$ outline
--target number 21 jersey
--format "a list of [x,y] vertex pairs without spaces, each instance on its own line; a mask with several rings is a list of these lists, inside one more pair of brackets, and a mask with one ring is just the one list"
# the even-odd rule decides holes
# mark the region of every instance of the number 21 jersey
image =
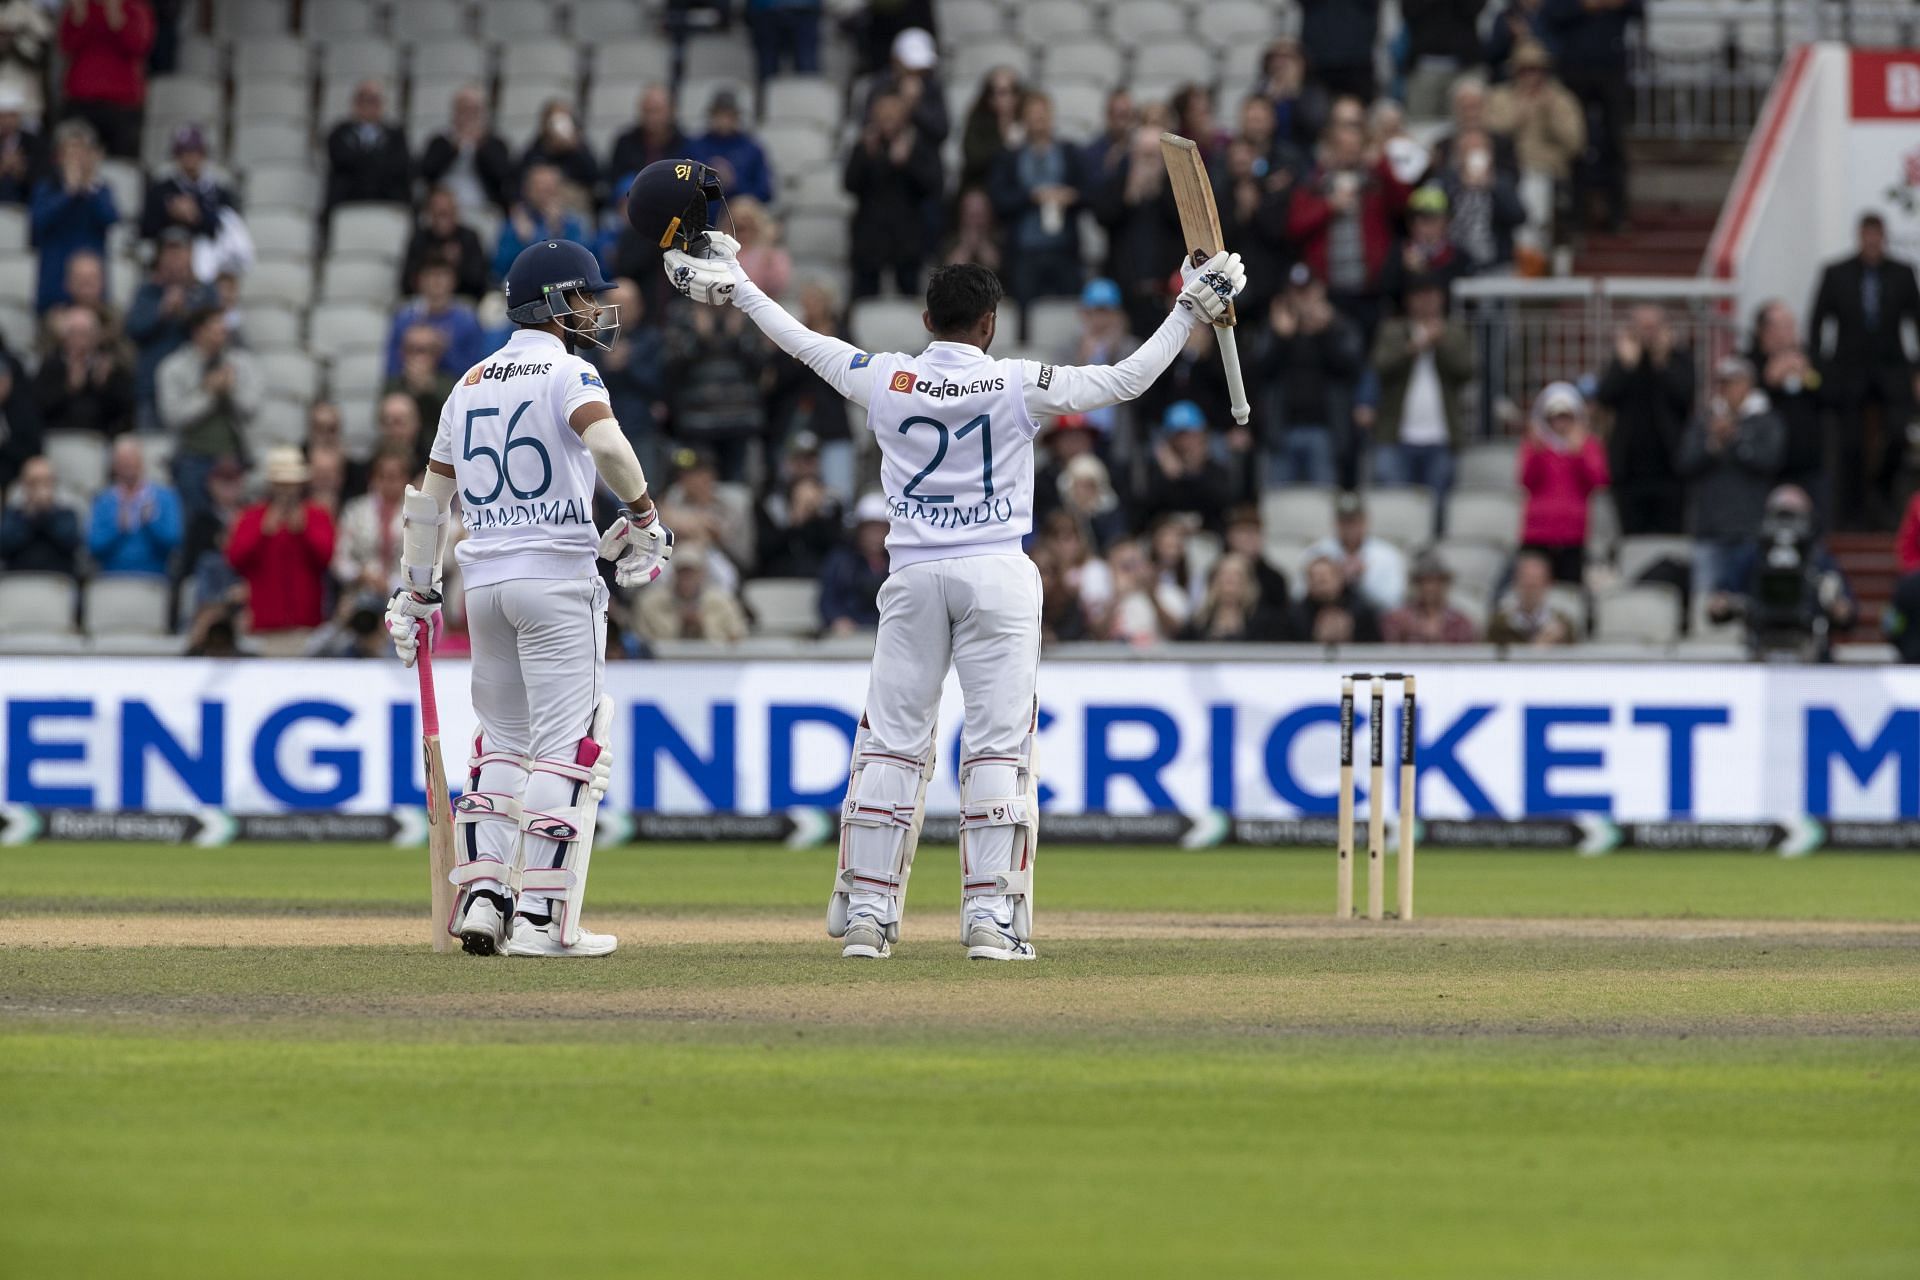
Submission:
[[924,561],[974,555],[1017,554],[1032,525],[1034,470],[1032,443],[1038,428],[1027,412],[1023,388],[1024,364],[1018,360],[997,360],[970,345],[934,341],[920,355],[874,354],[868,420],[882,456],[882,484],[890,512],[889,555],[894,569]]
[[519,329],[499,351],[473,367],[460,379],[444,404],[430,458],[453,466],[467,536],[455,549],[468,588],[521,578],[573,579],[594,576],[598,541],[592,506],[598,474],[589,451],[568,421],[582,404],[609,401],[602,379],[591,364],[566,350],[559,338],[539,330]]

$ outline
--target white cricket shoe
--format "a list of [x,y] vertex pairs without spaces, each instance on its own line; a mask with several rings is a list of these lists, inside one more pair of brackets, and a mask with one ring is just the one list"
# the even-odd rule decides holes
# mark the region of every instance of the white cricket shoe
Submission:
[[852,918],[844,935],[843,958],[883,959],[889,957],[891,949],[884,926],[871,915],[859,914]]
[[500,907],[489,897],[477,893],[471,895],[465,911],[452,932],[461,939],[463,950],[471,955],[488,956],[498,954],[505,948],[507,940],[506,919]]
[[967,933],[967,955],[970,960],[1016,961],[1037,959],[1037,953],[1032,945],[1015,937],[1009,930],[990,917],[980,916],[971,921]]
[[589,958],[609,955],[617,949],[617,936],[592,932],[582,927],[577,942],[571,947],[562,944],[559,936],[560,926],[558,920],[542,925],[516,914],[511,938],[506,945],[505,952],[508,956]]

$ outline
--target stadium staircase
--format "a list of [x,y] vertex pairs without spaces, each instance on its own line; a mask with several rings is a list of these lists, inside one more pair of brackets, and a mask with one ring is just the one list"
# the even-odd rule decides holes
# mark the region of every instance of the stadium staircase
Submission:
[[1574,275],[1691,277],[1697,274],[1740,159],[1740,147],[1721,144],[1637,140],[1629,147],[1631,182],[1629,227],[1623,234],[1592,233],[1575,242]]
[[1860,608],[1860,615],[1854,630],[1841,639],[1850,643],[1877,643],[1885,641],[1880,630],[1880,616],[1891,595],[1899,574],[1891,536],[1885,533],[1833,533],[1828,539],[1829,549],[1852,587]]

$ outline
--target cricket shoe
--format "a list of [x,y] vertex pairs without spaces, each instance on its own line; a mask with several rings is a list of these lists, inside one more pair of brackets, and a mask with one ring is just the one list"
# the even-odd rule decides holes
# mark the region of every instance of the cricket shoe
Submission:
[[860,914],[851,918],[844,935],[843,958],[884,959],[890,956],[891,949],[884,925],[870,915]]
[[470,895],[467,907],[453,933],[460,938],[464,952],[478,956],[489,956],[502,953],[507,943],[507,916],[500,903],[487,893],[475,893]]
[[1009,928],[986,916],[976,917],[969,925],[966,940],[969,960],[1021,961],[1037,959],[1037,953],[1032,945],[1015,937]]
[[566,946],[560,939],[559,921],[538,922],[523,915],[515,915],[511,937],[504,950],[508,956],[589,958],[609,955],[617,949],[618,941],[615,935],[595,933],[582,928],[574,945]]

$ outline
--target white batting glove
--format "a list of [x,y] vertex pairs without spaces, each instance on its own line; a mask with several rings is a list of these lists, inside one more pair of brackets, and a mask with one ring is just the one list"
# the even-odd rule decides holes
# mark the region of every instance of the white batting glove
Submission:
[[402,588],[395,590],[389,600],[385,618],[386,627],[398,655],[406,667],[412,667],[416,661],[420,638],[423,631],[429,636],[429,645],[436,644],[442,627],[442,598],[439,591],[420,593]]
[[1207,323],[1218,323],[1235,297],[1245,288],[1247,277],[1240,255],[1222,251],[1198,267],[1184,260],[1180,269],[1184,286],[1176,303]]
[[680,250],[670,250],[664,255],[663,266],[672,287],[684,297],[704,304],[723,306],[732,302],[737,283],[747,278],[737,260],[739,242],[722,233],[708,232],[706,253],[699,258]]
[[599,546],[599,557],[614,563],[616,585],[625,588],[651,583],[659,577],[671,557],[674,543],[673,534],[659,520],[657,509],[651,509],[640,517],[623,512],[602,536]]

